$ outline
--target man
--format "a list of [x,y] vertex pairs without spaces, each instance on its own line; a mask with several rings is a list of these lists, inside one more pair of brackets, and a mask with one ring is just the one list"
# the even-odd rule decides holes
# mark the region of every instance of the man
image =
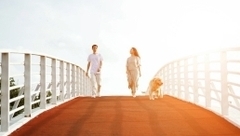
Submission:
[[98,46],[95,43],[93,46],[92,44],[92,49],[93,53],[89,55],[87,60],[88,62],[87,67],[86,76],[88,76],[88,72],[90,67],[91,67],[90,72],[90,77],[92,82],[93,88],[92,93],[92,97],[95,98],[96,96],[100,97],[101,81],[101,72],[102,62],[103,58],[102,58],[101,54],[97,53]]

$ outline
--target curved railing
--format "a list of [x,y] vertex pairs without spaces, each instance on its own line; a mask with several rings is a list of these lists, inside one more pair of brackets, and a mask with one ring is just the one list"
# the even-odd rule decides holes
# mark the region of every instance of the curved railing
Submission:
[[205,108],[221,116],[229,121],[235,125],[239,127],[240,125],[240,46],[235,48],[229,48],[191,56],[176,60],[169,63],[164,66],[156,73],[155,77],[159,77],[162,78],[163,82],[162,90],[164,94],[170,95],[180,99],[186,101],[196,104]]
[[91,84],[89,77],[85,76],[85,71],[79,66],[75,64],[53,57],[41,54],[35,53],[18,52],[6,51],[1,51],[1,90],[0,89],[1,97],[1,132],[7,132],[10,126],[21,119],[28,117],[31,117],[31,115],[38,112],[42,112],[51,106],[60,104],[65,102],[73,98],[80,96],[90,96]]

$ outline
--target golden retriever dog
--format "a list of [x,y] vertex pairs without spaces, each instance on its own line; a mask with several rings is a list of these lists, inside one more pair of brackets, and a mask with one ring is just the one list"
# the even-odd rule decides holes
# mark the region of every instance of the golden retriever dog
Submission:
[[149,86],[149,91],[148,89],[149,93],[149,98],[150,100],[154,100],[154,98],[158,98],[160,94],[158,93],[161,93],[161,98],[162,96],[161,88],[160,88],[163,84],[162,80],[159,78],[154,78],[150,81]]

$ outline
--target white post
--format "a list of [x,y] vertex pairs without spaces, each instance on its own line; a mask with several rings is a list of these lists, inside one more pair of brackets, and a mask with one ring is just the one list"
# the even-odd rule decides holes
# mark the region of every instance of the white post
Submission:
[[76,70],[74,69],[76,69],[75,65],[72,64],[72,96],[75,97],[76,95]]
[[210,64],[209,59],[209,54],[206,54],[205,57],[205,91],[204,89],[205,93],[205,97],[206,105],[207,108],[211,107],[211,95],[210,80],[210,71],[209,62]]
[[80,94],[80,81],[79,83],[80,79],[80,68],[78,67],[76,67],[76,73],[77,71],[76,76],[77,80],[76,78],[76,84],[75,82],[76,86],[76,90],[77,88],[76,95],[79,96]]
[[64,62],[62,61],[60,61],[60,100],[63,101],[64,101]]
[[170,87],[170,80],[169,82],[170,78],[169,80],[170,75],[169,77],[170,73],[170,67],[169,69],[170,65],[168,64],[165,69],[167,74],[166,76],[167,78],[166,77],[167,83],[167,89],[170,95],[174,95],[172,93],[172,91]]
[[88,92],[88,77],[84,77],[86,78],[85,81],[84,89],[85,91],[85,95],[88,96],[89,95]]
[[10,54],[8,53],[2,53],[1,68],[1,131],[3,132],[7,132],[9,130],[10,120],[9,109],[10,111],[9,102],[10,97],[9,84],[10,86],[9,79],[9,69],[10,65],[9,64],[9,60]]
[[[163,71],[161,70],[159,70],[157,74],[159,78],[160,77],[162,81],[163,82],[165,81],[162,79],[163,75]],[[164,94],[164,89],[163,91],[162,87],[160,87],[160,91],[161,89],[160,93],[160,97],[163,98]],[[164,85],[164,84],[163,83],[163,85]]]
[[68,100],[71,96],[70,87],[71,82],[70,84],[70,75],[71,71],[70,68],[70,64],[69,63],[65,64],[67,65],[66,68],[66,72],[67,70],[66,75],[66,90],[67,98]]
[[189,88],[188,79],[188,59],[185,59],[184,62],[184,85],[185,99],[187,101],[189,101],[189,90],[188,86]]
[[90,95],[91,97],[92,94],[92,90],[90,90],[90,81],[88,77],[87,79],[86,90],[87,92],[85,93],[89,96]]
[[177,95],[179,99],[181,95],[181,78],[180,71],[181,73],[180,68],[180,63],[178,60],[177,65],[177,80],[178,90],[177,88],[178,93]]
[[46,86],[46,58],[45,56],[41,56],[40,59],[41,59],[40,62],[40,107],[41,109],[45,109],[46,107],[46,89],[47,91]]
[[194,99],[194,103],[199,103],[198,92],[198,70],[197,72],[198,68],[197,58],[196,55],[193,59],[193,87]]
[[32,108],[31,104],[32,98],[31,93],[32,89],[31,76],[32,73],[31,68],[31,54],[25,54],[24,69],[24,91],[25,89],[24,94],[24,116],[27,117],[31,117]]
[[227,70],[227,58],[226,51],[222,51],[221,56],[221,92],[222,90],[221,96],[222,94],[221,98],[222,98],[221,102],[222,115],[228,115],[229,102],[228,99],[228,90],[227,73],[228,75]]
[[168,85],[167,81],[167,77],[166,79],[167,75],[166,70],[165,71],[166,67],[167,66],[163,67],[162,72],[163,70],[163,82],[164,80],[163,92],[165,92],[169,95],[170,94],[168,89],[167,91],[167,83]]
[[175,96],[175,90],[176,92],[175,88],[175,84],[174,71],[174,63],[172,63],[170,64],[171,68],[171,78],[170,76],[171,85],[172,95]]
[[82,81],[82,88],[83,96],[86,96],[85,89],[86,91],[85,87],[86,83],[85,72],[83,70]]
[[85,96],[84,89],[85,79],[84,76],[85,78],[85,73],[83,69],[81,69],[81,90],[82,96]]
[[80,88],[80,95],[83,96],[83,71],[80,67],[80,82],[79,80]]
[[87,90],[89,95],[92,96],[93,90],[92,92],[93,87],[92,89],[92,83],[89,77],[88,79]]
[[[89,79],[90,78],[86,77],[86,82],[84,83],[86,83],[84,88],[86,93],[86,96],[89,96],[89,88],[90,90],[89,85]],[[91,93],[92,93],[92,92],[91,91]]]
[[93,87],[90,77],[89,79],[89,81],[90,85],[89,83],[90,86],[89,87],[91,88],[89,89],[92,93]]
[[55,105],[56,103],[57,105],[57,91],[56,93],[57,89],[57,81],[56,66],[56,59],[52,59],[52,66],[51,64],[52,68],[51,72],[52,82],[52,86],[51,91],[52,89],[52,94],[51,103]]

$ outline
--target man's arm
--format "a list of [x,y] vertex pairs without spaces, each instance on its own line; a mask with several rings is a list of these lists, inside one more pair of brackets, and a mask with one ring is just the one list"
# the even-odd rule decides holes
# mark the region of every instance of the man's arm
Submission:
[[102,66],[102,61],[100,61],[100,70]]
[[100,72],[102,65],[102,61],[100,61],[99,68],[98,67],[98,72]]
[[98,67],[98,72],[100,72],[102,67],[102,63],[103,59],[101,54],[99,54],[100,60],[99,69]]

